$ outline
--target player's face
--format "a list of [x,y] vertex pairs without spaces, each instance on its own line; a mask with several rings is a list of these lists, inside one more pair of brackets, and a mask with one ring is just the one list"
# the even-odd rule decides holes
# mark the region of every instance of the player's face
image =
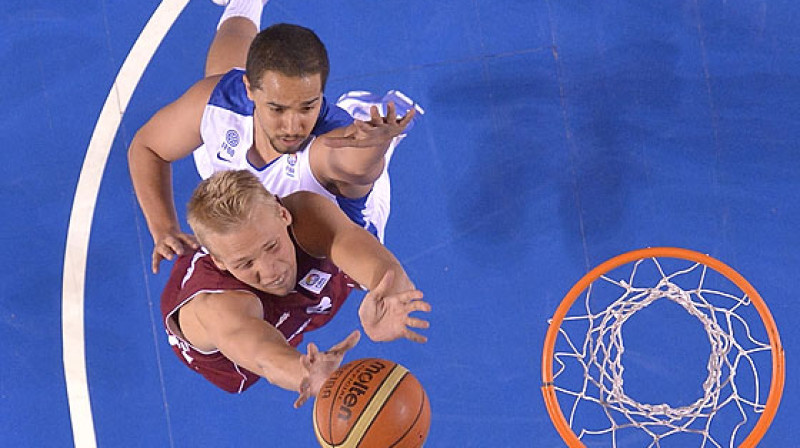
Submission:
[[[268,71],[262,76],[260,88],[252,90],[248,82],[248,94],[255,104],[254,119],[254,132],[261,133],[262,141],[268,142],[272,150],[282,154],[294,153],[300,150],[310,134],[317,120],[322,103],[322,86],[320,74],[300,77],[289,77],[273,71]],[[262,154],[266,161],[272,159],[266,154]]]
[[280,215],[276,215],[274,209],[263,205],[257,205],[251,220],[229,234],[211,234],[207,236],[208,246],[212,248],[213,258],[218,267],[229,272],[237,279],[258,290],[277,296],[285,296],[295,287],[297,270],[294,246],[288,234],[288,226],[291,222],[291,216],[285,208],[280,207]]

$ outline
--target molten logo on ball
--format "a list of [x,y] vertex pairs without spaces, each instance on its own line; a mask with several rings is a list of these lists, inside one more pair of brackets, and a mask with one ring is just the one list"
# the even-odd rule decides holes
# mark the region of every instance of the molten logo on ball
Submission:
[[318,441],[325,448],[353,447],[366,448],[385,448],[389,446],[400,448],[420,448],[427,436],[430,423],[430,408],[426,393],[416,378],[404,367],[388,360],[371,358],[354,361],[340,368],[329,377],[320,390],[314,405],[314,426]]
[[352,409],[358,402],[358,397],[365,394],[369,390],[371,381],[375,378],[375,374],[386,368],[386,364],[376,360],[356,375],[355,380],[341,400],[337,417],[346,420],[350,419],[352,415]]

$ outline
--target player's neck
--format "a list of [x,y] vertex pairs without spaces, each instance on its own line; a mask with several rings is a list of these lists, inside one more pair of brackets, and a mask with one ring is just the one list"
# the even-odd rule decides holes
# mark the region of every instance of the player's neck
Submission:
[[263,138],[261,132],[255,132],[253,144],[247,153],[247,160],[252,166],[261,169],[282,155],[274,149],[269,139]]

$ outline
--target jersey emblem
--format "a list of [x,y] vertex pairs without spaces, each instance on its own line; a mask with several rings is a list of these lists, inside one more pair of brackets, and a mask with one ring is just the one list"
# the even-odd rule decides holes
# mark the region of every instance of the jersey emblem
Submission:
[[306,314],[328,314],[332,308],[332,303],[330,297],[324,296],[317,305],[306,308]]
[[240,140],[239,135],[237,131],[233,129],[231,129],[226,132],[226,136],[225,137],[226,141],[229,146],[234,147],[238,146]]
[[217,158],[224,162],[230,163],[232,158],[235,153],[235,147],[239,145],[240,139],[238,132],[232,128],[226,132],[225,141],[221,145],[221,149],[217,153]]
[[229,163],[231,160],[225,157],[226,153],[227,152],[223,149],[222,149],[218,151],[216,157],[221,161]]
[[302,279],[299,283],[300,286],[316,294],[319,294],[331,278],[331,274],[320,271],[312,268]]
[[296,170],[295,166],[297,163],[297,156],[298,155],[294,154],[287,155],[285,170],[287,177],[294,178],[296,177]]
[[178,347],[181,351],[182,356],[183,356],[188,364],[190,364],[193,362],[193,358],[190,354],[190,346],[185,342],[176,337],[175,335],[167,333],[168,335],[168,341],[170,345]]

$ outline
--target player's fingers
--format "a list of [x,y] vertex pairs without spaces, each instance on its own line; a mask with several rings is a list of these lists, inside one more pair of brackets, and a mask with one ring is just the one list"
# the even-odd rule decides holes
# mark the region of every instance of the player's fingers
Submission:
[[406,329],[404,333],[404,337],[412,342],[423,343],[427,342],[427,337],[421,335],[410,330]]
[[163,258],[161,254],[155,249],[154,250],[151,259],[151,264],[152,272],[156,275],[159,271],[159,265],[161,261]]
[[404,305],[409,305],[416,301],[422,299],[423,295],[422,291],[416,290],[411,290],[403,292],[392,295],[392,300]]
[[422,329],[427,329],[430,327],[430,323],[427,321],[421,319],[410,317],[406,320],[406,325],[409,327],[417,328]]
[[169,242],[170,238],[165,238],[165,239],[155,245],[153,253],[153,263],[156,264],[163,260],[169,260],[171,261],[176,254],[180,255],[182,251],[175,250],[177,249],[182,249],[182,245],[178,244],[176,249],[175,240]]
[[420,311],[427,312],[431,312],[431,305],[427,302],[420,300],[414,300],[410,302],[409,301],[408,305],[409,312]]
[[298,408],[302,406],[309,398],[311,394],[310,393],[310,381],[308,377],[307,377],[302,380],[300,387],[299,394],[298,398],[294,401],[294,408]]
[[314,362],[316,359],[319,353],[318,347],[313,343],[309,343],[307,347],[307,351],[309,360],[310,362]]
[[200,245],[198,241],[194,235],[186,234],[181,234],[179,238],[183,244],[187,245],[193,249],[198,249]]
[[163,239],[156,244],[154,251],[158,253],[161,259],[172,260],[175,255],[183,255],[183,244],[176,238],[170,236]]
[[152,258],[152,262],[154,273],[157,273],[159,264],[163,260],[172,260],[176,252],[174,248],[169,246],[162,242],[155,247]]
[[375,129],[380,130],[379,124],[380,126],[381,122],[379,121],[372,120],[370,121],[354,121],[356,128],[357,126],[358,133],[353,136],[354,140],[357,142],[365,142],[364,146],[370,146],[375,144],[365,137],[371,137],[375,135]]
[[357,120],[354,123],[361,133],[358,139],[356,135],[340,136],[336,137],[332,136],[323,136],[319,137],[325,145],[332,148],[359,147],[371,147],[375,145],[374,141],[365,137],[373,135],[369,132],[375,128],[371,124]]
[[[183,244],[182,240],[177,237],[170,236],[164,239],[163,243],[165,247],[173,253],[179,256],[184,254],[185,250],[184,244]],[[170,257],[166,257],[171,260],[172,258],[170,253]]]
[[397,120],[398,127],[399,126],[404,129],[411,121],[415,115],[416,113],[416,109],[412,108],[411,108],[401,119]]
[[348,337],[331,348],[330,352],[344,352],[348,351],[354,347],[359,342],[361,335],[360,331],[355,330],[349,334]]
[[391,101],[387,103],[387,107],[386,120],[389,123],[395,123],[397,119],[396,112],[396,107],[394,102],[392,101]]
[[381,117],[380,112],[377,106],[373,104],[370,108],[370,114],[371,118],[370,122],[373,124],[378,124],[382,122],[383,122],[383,117]]

